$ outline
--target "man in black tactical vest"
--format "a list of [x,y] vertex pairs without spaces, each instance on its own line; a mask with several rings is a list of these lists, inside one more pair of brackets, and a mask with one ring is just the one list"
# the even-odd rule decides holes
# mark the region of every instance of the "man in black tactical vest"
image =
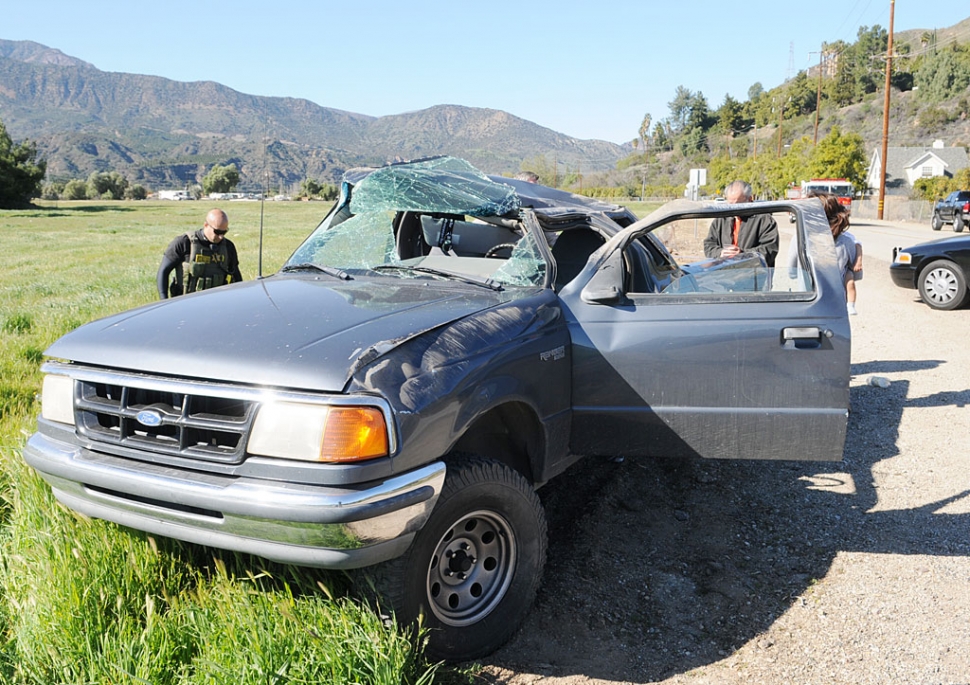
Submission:
[[[239,268],[237,252],[233,243],[225,237],[229,226],[228,216],[221,209],[212,209],[206,216],[203,227],[196,231],[190,231],[173,239],[166,249],[157,274],[157,286],[160,299],[211,288],[243,280]],[[175,271],[175,279],[169,284],[170,274]]]

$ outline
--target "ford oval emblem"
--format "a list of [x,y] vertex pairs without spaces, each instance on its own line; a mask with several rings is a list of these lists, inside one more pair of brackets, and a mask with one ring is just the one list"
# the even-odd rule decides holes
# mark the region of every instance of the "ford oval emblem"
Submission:
[[136,416],[136,420],[141,424],[147,427],[154,427],[159,426],[162,422],[162,417],[159,412],[151,410],[145,410],[140,412]]

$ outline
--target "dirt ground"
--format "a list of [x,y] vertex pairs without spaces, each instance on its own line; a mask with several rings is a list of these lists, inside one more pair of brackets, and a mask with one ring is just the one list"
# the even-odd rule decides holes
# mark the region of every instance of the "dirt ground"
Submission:
[[[512,642],[483,662],[482,683],[565,685],[620,683],[704,684],[709,683],[863,683],[953,684],[970,682],[970,484],[968,437],[970,392],[970,310],[938,313],[919,302],[916,291],[897,288],[888,277],[888,262],[869,257],[860,290],[859,315],[851,318],[853,341],[850,422],[842,463],[584,460],[540,491],[550,525],[549,560],[536,606]],[[888,388],[868,384],[873,375],[891,380]]]

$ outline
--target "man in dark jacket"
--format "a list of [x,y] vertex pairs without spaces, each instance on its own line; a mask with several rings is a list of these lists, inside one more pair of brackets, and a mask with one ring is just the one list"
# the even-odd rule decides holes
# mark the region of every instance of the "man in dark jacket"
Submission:
[[[768,267],[773,267],[779,247],[779,236],[776,222],[770,214],[757,214],[745,218],[735,217],[723,217],[715,219],[711,224],[708,236],[704,241],[705,255],[710,258],[727,258],[736,256],[743,252],[756,252],[762,255]],[[752,189],[749,183],[739,180],[731,183],[725,189],[725,199],[729,204],[752,202]]]
[[[206,289],[243,280],[239,268],[237,252],[233,243],[225,237],[229,227],[228,216],[221,209],[213,209],[207,213],[202,229],[190,231],[173,239],[165,251],[156,278],[160,299]],[[169,284],[169,277],[174,270],[176,278]]]

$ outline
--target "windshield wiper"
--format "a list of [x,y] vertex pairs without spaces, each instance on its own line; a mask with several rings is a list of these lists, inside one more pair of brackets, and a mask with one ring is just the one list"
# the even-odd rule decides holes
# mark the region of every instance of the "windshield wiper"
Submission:
[[442,270],[419,266],[398,265],[392,264],[373,266],[372,271],[392,270],[396,270],[417,272],[442,277],[488,288],[498,291],[502,290],[502,286],[491,279],[485,278],[477,278],[464,274]]
[[286,265],[280,269],[281,273],[297,271],[316,271],[344,280],[352,280],[350,274],[343,270],[332,267],[319,265],[312,263],[306,262],[290,265]]

